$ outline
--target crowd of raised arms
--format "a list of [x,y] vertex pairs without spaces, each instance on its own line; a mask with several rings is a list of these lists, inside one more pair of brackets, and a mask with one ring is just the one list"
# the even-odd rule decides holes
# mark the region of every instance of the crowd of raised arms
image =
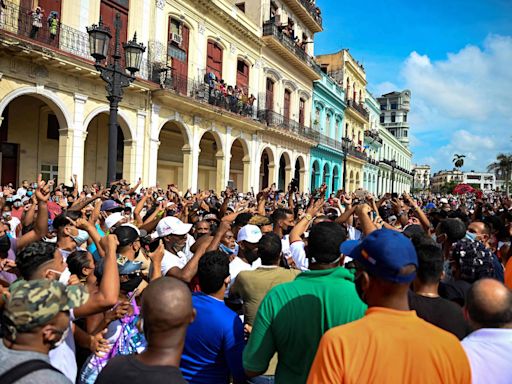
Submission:
[[59,184],[39,178],[36,182],[1,187],[0,264],[1,314],[0,383],[269,383],[511,383],[512,366],[512,247],[512,200],[503,193],[442,195],[427,192],[375,195],[361,189],[349,194],[342,191],[327,196],[325,185],[310,193],[299,193],[292,184],[282,191],[272,186],[257,193],[233,190],[192,192],[173,185],[144,187],[141,180],[134,186],[122,180],[105,189],[100,183],[81,187],[74,176],[69,184]]

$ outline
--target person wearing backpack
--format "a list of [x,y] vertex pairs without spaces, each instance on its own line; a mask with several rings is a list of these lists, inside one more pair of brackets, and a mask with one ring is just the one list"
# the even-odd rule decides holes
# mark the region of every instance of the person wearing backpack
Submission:
[[0,383],[5,384],[15,383],[20,384],[70,384],[70,380],[62,373],[50,364],[48,354],[51,349],[55,348],[63,342],[69,329],[69,311],[73,308],[83,305],[87,300],[89,295],[84,287],[78,286],[66,286],[54,280],[43,279],[27,281],[21,280],[12,284],[10,290],[10,297],[6,302],[2,318],[2,328],[4,337],[0,342]]

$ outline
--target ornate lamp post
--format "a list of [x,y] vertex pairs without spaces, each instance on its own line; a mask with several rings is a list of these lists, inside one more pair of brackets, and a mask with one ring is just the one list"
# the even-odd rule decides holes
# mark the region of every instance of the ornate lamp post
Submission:
[[344,153],[343,170],[343,191],[346,192],[346,172],[347,174],[346,168],[348,152],[349,145],[350,141],[351,140],[346,137],[343,137],[342,140],[342,148]]
[[[100,73],[101,78],[107,83],[106,88],[108,94],[107,98],[110,102],[109,125],[108,164],[107,181],[107,185],[116,180],[117,151],[118,107],[123,95],[123,88],[129,86],[135,79],[134,74],[139,71],[141,64],[142,56],[146,49],[142,43],[137,43],[135,33],[132,41],[123,44],[125,56],[125,69],[121,65],[120,38],[121,23],[120,14],[117,12],[114,25],[115,29],[114,53],[112,54],[113,62],[103,65],[102,62],[108,57],[110,40],[112,36],[108,27],[103,25],[101,17],[98,23],[86,28],[89,35],[90,54],[95,60],[95,67]],[[128,70],[130,74],[125,73]]]
[[394,159],[390,161],[390,164],[392,168],[392,195],[395,191],[394,187],[395,179],[395,175],[396,159],[395,161]]

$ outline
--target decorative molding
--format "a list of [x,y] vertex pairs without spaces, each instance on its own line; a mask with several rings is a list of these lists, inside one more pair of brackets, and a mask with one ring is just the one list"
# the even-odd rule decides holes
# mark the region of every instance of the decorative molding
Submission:
[[85,103],[88,99],[88,97],[89,96],[77,93],[76,93],[75,92],[74,97],[75,102]]
[[294,92],[298,90],[298,87],[293,81],[289,80],[283,80],[283,84],[285,88],[289,88],[292,92]]
[[302,89],[299,89],[298,91],[299,97],[304,98],[302,99],[309,100],[311,98],[311,94],[308,92]]
[[198,26],[198,30],[199,34],[204,35],[205,31],[206,31],[206,27],[204,21],[200,22]]
[[165,0],[156,0],[155,3],[157,8],[161,10],[163,10],[165,5]]
[[235,44],[231,43],[230,44],[230,53],[234,55],[235,53],[236,55],[237,50],[237,46]]
[[261,59],[257,59],[254,64],[255,69],[261,69],[263,65],[263,61]]
[[280,72],[274,69],[269,67],[265,67],[264,70],[264,72],[265,74],[275,78],[276,81],[279,81],[283,79],[283,77]]

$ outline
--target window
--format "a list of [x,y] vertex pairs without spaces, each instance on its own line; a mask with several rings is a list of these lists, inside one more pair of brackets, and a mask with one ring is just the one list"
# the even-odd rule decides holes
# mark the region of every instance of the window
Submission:
[[273,106],[274,102],[273,98],[274,84],[273,80],[267,77],[266,82],[266,99],[265,108],[268,110],[273,110]]
[[404,137],[408,137],[408,131],[406,130],[404,130],[404,134],[403,135]]
[[396,122],[396,115],[395,113],[391,113],[391,122]]
[[380,117],[380,123],[384,123],[385,119],[385,117],[386,116],[382,115]]
[[403,116],[403,122],[407,122],[407,114],[406,112]]
[[386,110],[386,105],[385,104],[381,104],[380,107],[381,110]]
[[302,127],[304,125],[305,117],[305,100],[302,98],[300,98],[299,103],[299,123]]
[[43,164],[41,166],[41,176],[44,181],[48,181],[54,179],[56,179],[58,175],[58,167],[57,165]]
[[52,114],[48,114],[47,123],[47,139],[50,140],[59,140],[59,124],[56,115]]
[[[101,0],[100,7],[100,16],[104,25],[109,27],[113,34],[115,30],[114,25],[117,13],[118,15],[119,13],[121,22],[120,39],[121,44],[127,42],[128,16],[129,12],[128,8],[129,4],[129,0]],[[110,47],[110,52],[114,52],[115,48],[115,39],[111,38],[109,43]],[[124,66],[124,62],[125,60],[124,55],[121,55],[122,66]]]
[[290,119],[290,111],[291,91],[287,89],[285,89],[284,94],[284,101],[283,114],[285,119],[288,120]]
[[222,47],[215,42],[211,41],[208,41],[207,52],[207,71],[213,73],[218,79],[222,79],[222,60],[223,52]]
[[398,109],[397,108],[397,104],[396,103],[392,103],[391,105],[391,109],[394,110]]

